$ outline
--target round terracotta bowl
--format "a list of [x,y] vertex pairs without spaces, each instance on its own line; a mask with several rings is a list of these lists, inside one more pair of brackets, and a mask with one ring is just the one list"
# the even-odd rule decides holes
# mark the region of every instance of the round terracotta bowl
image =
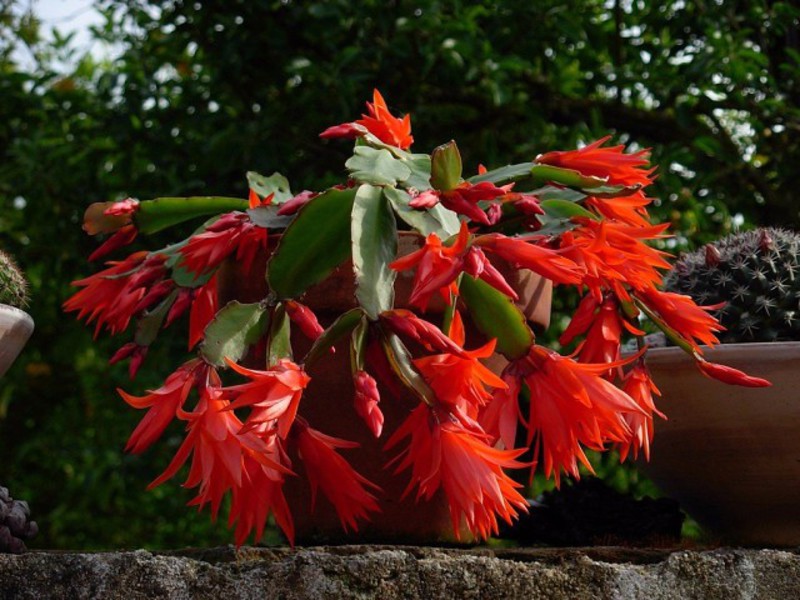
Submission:
[[650,461],[641,463],[641,468],[668,495],[678,500],[684,509],[721,540],[744,545],[800,546],[800,342],[777,342],[772,343],[726,344],[704,351],[707,360],[731,366],[772,381],[772,388],[752,388],[727,385],[703,376],[685,353],[678,348],[659,348],[648,351],[648,365],[663,396],[657,404],[668,420],[657,419]]
[[0,304],[0,376],[4,375],[16,358],[32,334],[35,324],[29,314],[19,309],[8,305]]
[[[408,471],[397,475],[385,466],[398,452],[386,452],[383,447],[386,441],[420,401],[409,392],[402,390],[399,396],[381,386],[381,408],[385,417],[384,433],[380,439],[375,439],[353,409],[354,392],[350,369],[348,340],[336,345],[336,352],[315,364],[309,371],[312,379],[303,396],[300,412],[312,426],[327,434],[359,443],[359,449],[342,452],[344,456],[357,471],[381,488],[378,498],[382,513],[373,515],[370,522],[360,524],[358,531],[345,536],[333,507],[323,498],[317,498],[313,511],[311,492],[300,466],[299,477],[287,478],[285,492],[295,518],[296,538],[299,543],[350,543],[355,542],[430,544],[472,541],[469,532],[462,530],[457,541],[451,522],[448,505],[440,490],[430,501],[416,500],[414,491],[403,498],[409,479]],[[327,326],[338,316],[356,305],[352,263],[342,265],[325,280],[309,289],[300,300],[315,311],[323,326]],[[498,267],[520,296],[518,304],[531,322],[545,327],[549,324],[552,283],[529,271],[517,271],[506,265]],[[263,278],[247,278],[236,263],[229,263],[219,272],[218,281],[221,303],[236,299],[245,302],[256,302],[264,298],[267,290]],[[397,308],[407,308],[414,274],[402,273],[397,279],[395,286]],[[403,256],[420,247],[423,238],[413,234],[401,234],[398,256]],[[302,357],[310,347],[310,342],[294,331],[291,339],[297,357]],[[496,355],[487,361],[490,368],[499,372],[507,363],[502,356]],[[483,341],[467,322],[469,349]],[[443,302],[431,302],[429,318],[436,323],[436,314],[444,308]],[[264,254],[251,272],[264,273],[267,258]],[[253,367],[263,368],[263,357],[254,357]]]

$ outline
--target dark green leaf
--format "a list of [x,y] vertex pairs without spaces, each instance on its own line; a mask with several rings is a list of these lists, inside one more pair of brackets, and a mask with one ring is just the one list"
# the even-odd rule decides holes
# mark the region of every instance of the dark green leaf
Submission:
[[496,185],[502,185],[531,178],[531,170],[535,164],[531,162],[517,164],[509,165],[488,171],[484,174],[476,175],[468,179],[469,182],[475,184],[483,182],[490,182]]
[[424,402],[430,405],[435,404],[436,400],[434,392],[414,366],[410,354],[405,346],[397,336],[391,332],[385,333],[381,336],[381,343],[389,363],[391,367],[402,383]]
[[268,365],[273,365],[283,358],[293,359],[293,355],[291,343],[291,323],[283,305],[279,304],[273,312],[269,338],[268,351]]
[[588,189],[597,188],[603,186],[607,183],[607,179],[591,176],[584,176],[579,171],[546,165],[536,164],[531,169],[531,175],[535,181],[544,183],[551,182],[571,187],[582,189]]
[[464,274],[460,287],[461,296],[469,310],[472,320],[481,332],[489,338],[497,338],[497,350],[511,360],[525,356],[534,341],[534,336],[524,315],[512,300],[482,280]]
[[561,200],[554,199],[550,200],[545,200],[540,203],[542,209],[544,209],[548,216],[565,219],[569,219],[573,217],[585,217],[594,220],[598,220],[598,217],[577,203],[566,200]]
[[457,187],[461,180],[462,169],[463,169],[461,156],[455,141],[451,141],[446,144],[441,145],[434,150],[431,156],[431,174],[430,181],[434,189],[442,191],[448,191]]
[[394,215],[380,188],[368,185],[363,185],[358,188],[354,201],[351,224],[352,254],[356,280],[356,296],[360,304],[370,318],[377,319],[379,313],[393,308],[396,272],[387,266],[396,258],[398,239]]
[[351,213],[356,189],[341,190],[331,189],[315,198],[303,207],[284,234],[268,265],[268,281],[271,289],[281,298],[292,298],[300,296],[310,286],[323,280],[338,266],[351,256],[350,229]]
[[222,308],[207,327],[205,333],[204,340],[200,347],[200,352],[207,361],[218,366],[225,366],[225,357],[237,363],[246,353],[250,345],[256,342],[266,331],[269,319],[268,313],[260,303],[243,304],[236,301],[232,301]]
[[366,361],[366,351],[369,329],[369,322],[366,318],[362,318],[356,326],[351,336],[350,351],[351,369],[353,373],[364,370]]
[[142,346],[150,346],[155,340],[168,312],[177,296],[179,291],[175,290],[154,309],[146,314],[138,320],[134,340],[137,345]]
[[248,184],[262,199],[274,193],[272,204],[282,204],[292,197],[293,195],[290,189],[289,181],[284,176],[277,172],[268,177],[262,175],[253,171],[247,171],[247,178]]
[[411,169],[387,150],[372,148],[368,146],[355,146],[354,154],[345,164],[352,178],[362,183],[378,185],[395,185],[399,182],[408,179],[411,175]]
[[321,357],[354,329],[361,322],[364,312],[359,308],[354,308],[339,316],[332,325],[330,325],[314,343],[304,359],[304,363],[309,366],[316,362]]
[[249,207],[248,201],[239,198],[207,196],[203,197],[166,197],[142,201],[135,215],[135,221],[140,233],[151,234],[191,219],[198,217],[224,213],[237,210],[244,211]]

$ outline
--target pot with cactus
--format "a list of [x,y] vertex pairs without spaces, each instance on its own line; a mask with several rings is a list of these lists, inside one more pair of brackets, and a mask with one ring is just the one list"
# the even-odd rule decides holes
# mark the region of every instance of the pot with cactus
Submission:
[[24,311],[28,301],[27,287],[27,281],[11,256],[0,250],[0,377],[6,372],[17,357],[33,332],[34,324],[29,314]]
[[669,417],[658,421],[655,427],[657,446],[650,461],[640,466],[667,494],[673,497],[714,536],[730,542],[752,545],[797,546],[800,542],[800,435],[800,234],[772,227],[734,234],[681,258],[666,279],[666,289],[689,297],[715,311],[721,326],[715,337],[722,343],[702,350],[710,360],[759,373],[774,385],[757,389],[716,385],[695,371],[691,354],[694,348],[666,347],[649,350],[648,365],[661,390],[659,406]]
[[[410,117],[395,118],[377,91],[363,118],[326,129],[323,138],[356,140],[343,183],[324,190],[293,193],[285,177],[248,174],[250,198],[206,197],[108,201],[88,207],[83,228],[108,237],[90,259],[115,252],[142,237],[193,219],[199,221],[193,234],[161,249],[140,250],[75,283],[79,288],[64,308],[111,334],[133,333],[110,362],[129,360],[131,377],[145,364],[148,346],[186,322],[190,356],[165,373],[164,385],[141,396],[119,392],[128,405],[147,412],[127,442],[129,451],[145,452],[175,419],[183,423],[186,435],[174,458],[152,485],[163,485],[188,464],[185,487],[197,489],[191,504],[218,512],[226,496],[237,543],[260,538],[270,516],[290,541],[329,538],[334,529],[350,535],[339,539],[420,542],[482,539],[497,533],[499,521],[510,522],[529,506],[510,470],[541,469],[548,477],[577,476],[580,462],[591,468],[583,449],[620,448],[624,456],[649,452],[654,407],[644,348],[631,359],[620,358],[623,335],[643,336],[637,319],[644,314],[686,343],[698,345],[712,336],[718,322],[692,300],[660,289],[669,256],[647,244],[664,236],[665,226],[650,223],[645,189],[652,181],[646,150],[630,152],[603,139],[576,150],[547,152],[527,162],[466,173],[454,140],[425,153],[413,153]],[[576,286],[583,298],[570,326],[569,337],[584,340],[576,354],[566,357],[538,343],[531,320],[546,324],[546,284],[542,296],[528,294],[515,284],[531,280],[531,272],[557,286]],[[732,383],[766,382],[706,360],[699,349],[694,362],[708,373]]]

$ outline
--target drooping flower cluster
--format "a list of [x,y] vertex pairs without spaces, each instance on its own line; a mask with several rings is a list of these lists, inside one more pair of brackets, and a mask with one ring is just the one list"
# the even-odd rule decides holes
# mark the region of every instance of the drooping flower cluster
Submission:
[[[110,362],[129,359],[132,378],[158,334],[188,311],[188,348],[197,353],[142,398],[119,391],[126,403],[146,412],[127,443],[130,452],[144,452],[177,420],[184,424],[185,438],[171,462],[152,485],[164,484],[188,464],[185,487],[197,489],[190,505],[208,506],[215,517],[227,495],[237,545],[262,536],[270,515],[292,542],[298,511],[315,507],[289,506],[285,483],[303,477],[315,505],[320,495],[334,508],[345,531],[356,531],[365,520],[379,519],[384,493],[357,465],[358,443],[330,436],[314,417],[311,384],[314,366],[345,346],[351,370],[342,379],[352,392],[338,408],[371,438],[386,436],[384,469],[407,481],[404,501],[430,501],[441,491],[448,503],[454,535],[487,538],[529,506],[508,470],[539,467],[547,477],[580,476],[581,466],[592,471],[585,451],[618,448],[621,458],[650,455],[659,392],[647,369],[642,320],[645,316],[693,357],[704,374],[725,382],[756,387],[769,382],[703,359],[703,349],[716,344],[720,323],[688,297],[660,289],[671,256],[653,246],[666,235],[666,226],[650,222],[646,192],[655,173],[645,149],[630,153],[601,139],[578,150],[548,152],[529,162],[465,176],[456,142],[442,145],[430,154],[411,154],[411,116],[394,117],[377,89],[362,118],[326,129],[321,138],[357,139],[347,181],[326,190],[292,194],[284,177],[250,174],[248,199],[207,197],[99,203],[86,210],[84,229],[109,236],[91,259],[115,252],[145,235],[200,216],[208,219],[191,237],[156,252],[136,252],[73,284],[80,288],[63,306],[100,330],[119,335],[136,325],[133,339],[118,350]],[[559,342],[577,346],[567,357],[540,345],[519,306],[516,284],[521,272],[532,272],[559,285],[575,287],[582,299]],[[321,324],[305,292],[332,276],[337,282],[325,289],[354,285],[355,304]],[[221,306],[219,291],[233,274],[250,290],[248,298]],[[416,250],[398,255],[398,222],[418,233]],[[641,350],[627,359],[621,351],[624,336],[638,337]],[[394,281],[409,278],[410,296],[395,301]],[[394,421],[388,408],[398,403],[407,416]],[[505,368],[489,368],[500,352]],[[270,231],[284,231],[277,247]]]

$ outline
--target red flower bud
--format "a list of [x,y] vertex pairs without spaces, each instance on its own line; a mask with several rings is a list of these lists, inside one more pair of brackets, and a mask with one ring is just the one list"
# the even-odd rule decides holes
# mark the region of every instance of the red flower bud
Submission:
[[743,372],[734,368],[727,366],[708,362],[704,360],[698,360],[697,365],[702,373],[708,377],[715,379],[728,384],[749,387],[767,387],[773,385],[768,380],[750,376]]

